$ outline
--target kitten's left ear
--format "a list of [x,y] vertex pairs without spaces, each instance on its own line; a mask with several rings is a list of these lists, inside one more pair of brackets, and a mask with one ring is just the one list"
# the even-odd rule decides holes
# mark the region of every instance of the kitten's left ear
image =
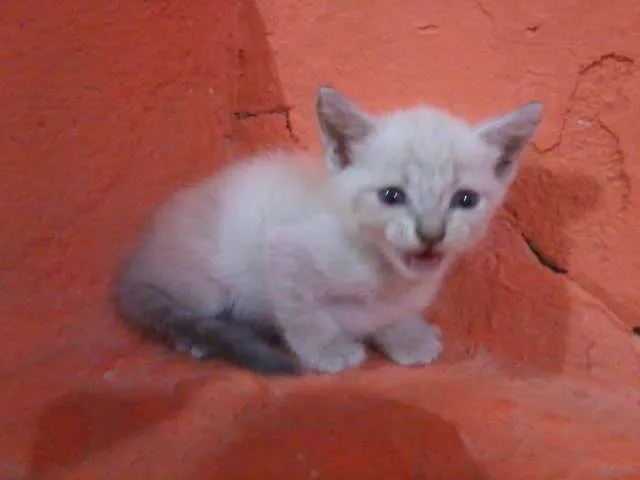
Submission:
[[338,171],[352,164],[352,148],[354,144],[362,140],[372,132],[374,124],[372,118],[352,103],[341,93],[329,86],[320,87],[317,95],[316,110],[326,152],[326,162],[330,171]]
[[518,161],[522,152],[534,134],[541,120],[543,108],[543,104],[539,102],[531,102],[516,110],[504,115],[481,122],[474,127],[475,131],[489,144],[498,148],[501,152],[495,167],[495,173],[498,178],[507,183],[513,179],[517,170]]

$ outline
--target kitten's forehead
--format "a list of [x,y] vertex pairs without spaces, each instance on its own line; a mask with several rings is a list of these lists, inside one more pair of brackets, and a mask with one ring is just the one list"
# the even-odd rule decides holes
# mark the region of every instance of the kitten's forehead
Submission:
[[405,170],[405,174],[413,177],[430,176],[446,177],[454,175],[456,168],[471,163],[490,153],[486,145],[473,131],[471,126],[462,120],[443,111],[427,107],[419,107],[413,109],[392,113],[382,117],[378,120],[374,134],[370,138],[368,152],[376,163]]

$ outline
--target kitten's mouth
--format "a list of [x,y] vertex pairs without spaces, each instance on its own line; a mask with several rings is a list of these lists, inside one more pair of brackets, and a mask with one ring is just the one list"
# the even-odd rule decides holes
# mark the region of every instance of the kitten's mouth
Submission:
[[404,261],[408,268],[415,271],[427,271],[435,269],[439,267],[444,257],[443,254],[430,250],[424,251],[425,252],[406,254],[404,256]]

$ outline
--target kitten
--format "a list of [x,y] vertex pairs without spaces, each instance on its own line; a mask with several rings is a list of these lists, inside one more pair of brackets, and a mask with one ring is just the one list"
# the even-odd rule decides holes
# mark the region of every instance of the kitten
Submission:
[[472,247],[484,235],[493,212],[499,207],[517,172],[519,157],[539,124],[543,105],[532,102],[510,113],[472,126],[440,110],[423,107],[376,116],[363,112],[337,91],[325,86],[318,91],[316,110],[326,154],[325,165],[301,154],[270,153],[235,164],[214,177],[183,190],[159,210],[119,277],[116,292],[119,308],[129,322],[196,358],[220,357],[265,374],[292,374],[306,371],[337,372],[359,365],[366,359],[365,342],[371,343],[400,365],[430,364],[441,353],[440,330],[423,319],[422,313],[431,304],[456,255]]

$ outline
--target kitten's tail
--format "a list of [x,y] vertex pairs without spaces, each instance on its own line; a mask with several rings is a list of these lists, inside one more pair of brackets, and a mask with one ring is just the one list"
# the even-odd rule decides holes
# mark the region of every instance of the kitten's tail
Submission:
[[294,375],[300,373],[294,358],[270,344],[268,335],[245,323],[237,322],[230,310],[224,310],[213,316],[205,316],[186,308],[164,291],[156,286],[127,280],[126,276],[118,282],[115,294],[116,303],[120,312],[128,322],[133,324],[147,334],[160,340],[176,349],[190,350],[194,358],[202,359],[216,357],[265,375]]

